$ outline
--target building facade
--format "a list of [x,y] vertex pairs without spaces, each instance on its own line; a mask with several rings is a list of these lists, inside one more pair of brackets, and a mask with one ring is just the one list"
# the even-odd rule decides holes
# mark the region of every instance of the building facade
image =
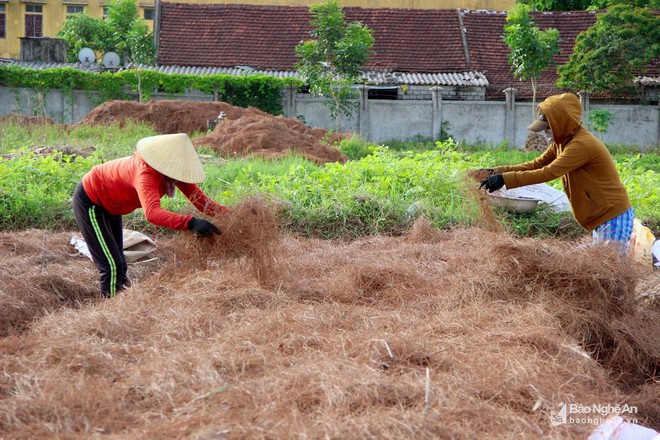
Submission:
[[[341,7],[384,8],[411,9],[465,9],[499,11],[507,11],[515,5],[515,0],[340,0]],[[175,3],[218,4],[242,4],[268,6],[308,6],[313,3],[317,3],[321,0],[312,1],[308,0],[197,0],[176,0]]]
[[[40,38],[45,37],[54,38],[62,26],[67,17],[73,14],[86,13],[95,18],[103,17],[106,10],[106,0],[0,0],[0,58],[20,59],[21,38],[28,37]],[[342,0],[341,4],[345,7],[425,9],[471,9],[505,11],[514,6],[516,0]],[[311,2],[307,0],[176,0],[176,3],[221,4],[245,4],[283,6],[308,6]],[[153,28],[157,0],[137,0],[140,16]]]
[[[102,18],[106,13],[107,9],[105,0],[0,0],[0,58],[20,59],[21,38],[30,37],[34,38],[55,37],[63,25],[67,17],[74,14],[86,13],[95,18]],[[138,0],[139,15],[153,28],[155,13],[155,0],[143,2]]]

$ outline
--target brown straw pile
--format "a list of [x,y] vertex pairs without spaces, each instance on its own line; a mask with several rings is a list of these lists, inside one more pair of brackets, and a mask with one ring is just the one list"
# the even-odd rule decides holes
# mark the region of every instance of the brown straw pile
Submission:
[[227,215],[223,214],[211,220],[223,233],[219,236],[214,235],[210,238],[200,238],[192,241],[188,236],[180,237],[178,245],[184,252],[180,260],[184,265],[205,266],[210,260],[241,259],[248,266],[251,273],[259,283],[266,285],[272,284],[275,274],[275,255],[277,251],[279,236],[276,205],[258,197],[252,197],[243,201],[233,208],[231,214]]
[[[199,239],[186,232],[173,239],[159,239],[158,262],[146,269],[132,268],[133,286],[112,300],[82,302],[76,308],[62,304],[46,313],[33,313],[33,320],[0,341],[0,438],[185,438],[196,439],[291,438],[412,439],[537,438],[560,439],[585,438],[596,426],[588,422],[551,425],[551,416],[561,402],[585,405],[633,405],[638,423],[660,429],[658,366],[660,355],[660,310],[657,300],[640,300],[639,286],[658,285],[657,274],[641,273],[607,247],[577,248],[576,244],[546,240],[519,240],[481,228],[440,231],[420,218],[405,237],[368,237],[346,243],[278,235],[274,211],[261,200],[250,200],[235,208],[235,219],[215,220],[225,233],[214,239]],[[11,292],[3,290],[2,298],[30,294],[31,275],[53,275],[94,288],[96,273],[88,260],[71,257],[43,265],[37,257],[44,253],[41,238],[52,235],[36,231],[23,236],[30,246],[0,248],[10,269],[2,272],[3,282],[13,270]]]

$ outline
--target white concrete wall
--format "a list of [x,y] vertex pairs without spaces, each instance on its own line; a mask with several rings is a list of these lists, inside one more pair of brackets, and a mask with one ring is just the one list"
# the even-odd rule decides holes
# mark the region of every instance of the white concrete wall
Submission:
[[[486,101],[411,100],[355,100],[356,109],[351,117],[343,117],[341,121],[342,132],[353,132],[374,143],[383,143],[390,140],[412,140],[417,138],[436,139],[443,121],[449,122],[449,133],[455,141],[470,144],[498,145],[506,141],[515,146],[523,146],[527,136],[526,128],[532,120],[532,104],[528,102],[515,102],[510,110],[505,102]],[[17,89],[0,87],[0,115],[15,112],[27,114],[44,114],[59,123],[73,123],[79,121],[101,101],[98,94],[79,91],[74,91],[71,99],[57,90],[49,91],[44,98],[29,89]],[[605,143],[635,145],[642,151],[660,148],[660,106],[590,104],[588,110],[608,110],[615,116],[603,138]],[[284,94],[283,105],[285,116],[302,118],[308,126],[334,129],[335,125],[321,99],[310,97],[299,97],[296,93]],[[174,97],[196,101],[213,100],[213,95],[191,94]],[[155,94],[153,99],[168,99],[167,95]],[[586,112],[582,119],[588,127]]]
[[460,141],[469,144],[499,144],[506,139],[505,126],[505,105],[501,102],[471,102],[463,101],[461,102],[447,101],[442,102],[442,120],[450,123],[448,131],[457,143]]

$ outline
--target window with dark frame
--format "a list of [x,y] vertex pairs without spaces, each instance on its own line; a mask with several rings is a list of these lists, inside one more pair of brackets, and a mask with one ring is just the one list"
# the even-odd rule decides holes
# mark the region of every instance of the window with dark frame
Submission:
[[82,6],[72,6],[68,5],[66,9],[66,14],[69,15],[79,14],[84,12],[84,7]]
[[154,20],[154,9],[150,9],[146,8],[144,10],[144,20]]
[[40,38],[43,37],[43,7],[40,5],[31,5],[27,4],[25,11],[26,11],[25,18],[25,37],[36,37]]
[[6,5],[4,4],[0,4],[0,38],[5,40],[6,36]]
[[107,19],[108,11],[108,7],[103,7],[102,15],[102,19],[105,20]]

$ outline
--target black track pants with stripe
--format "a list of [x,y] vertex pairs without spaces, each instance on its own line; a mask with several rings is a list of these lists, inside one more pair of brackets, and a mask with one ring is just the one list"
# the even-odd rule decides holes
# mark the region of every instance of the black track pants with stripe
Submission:
[[81,183],[76,186],[73,197],[73,211],[80,231],[87,245],[93,260],[100,273],[100,284],[102,296],[112,297],[128,283],[127,274],[127,267],[123,250],[123,238],[122,219],[121,215],[111,215],[103,208],[93,203],[86,194]]

